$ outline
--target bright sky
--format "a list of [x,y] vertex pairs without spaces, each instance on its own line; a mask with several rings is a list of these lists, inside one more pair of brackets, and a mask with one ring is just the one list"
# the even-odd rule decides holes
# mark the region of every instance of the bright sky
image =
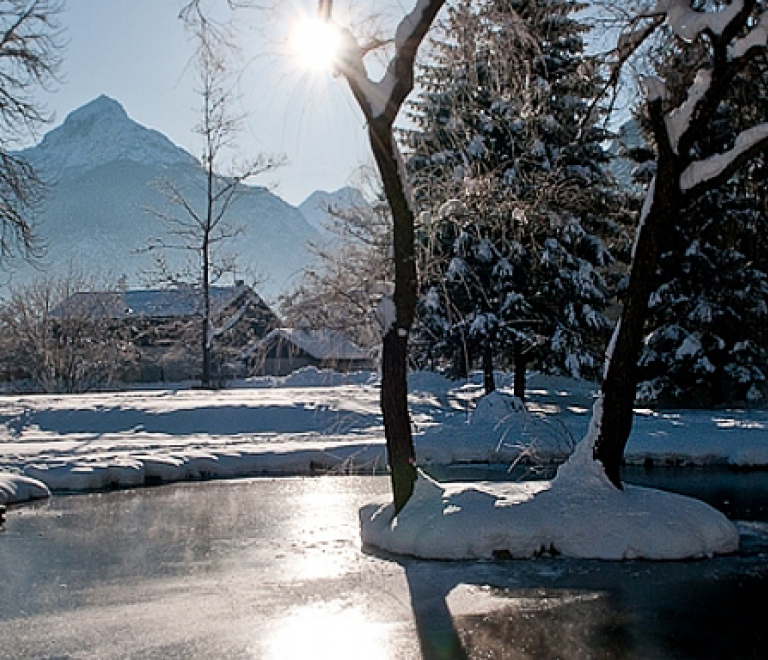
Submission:
[[[364,123],[344,81],[327,72],[302,69],[288,51],[287,42],[293,20],[314,12],[317,0],[262,0],[259,4],[268,10],[241,12],[238,21],[244,63],[241,81],[242,107],[248,118],[240,145],[245,156],[261,153],[283,154],[289,163],[254,183],[276,186],[274,191],[291,204],[298,204],[316,189],[335,190],[347,184],[357,168],[370,160]],[[191,130],[199,120],[199,97],[195,93],[195,72],[189,61],[193,48],[177,14],[184,0],[68,0],[63,22],[69,44],[64,54],[63,81],[55,92],[44,96],[48,109],[55,113],[55,126],[61,123],[68,113],[104,93],[120,102],[135,121],[166,134],[173,141],[197,156],[200,149],[197,135]],[[208,6],[226,6],[225,0],[207,0]]]

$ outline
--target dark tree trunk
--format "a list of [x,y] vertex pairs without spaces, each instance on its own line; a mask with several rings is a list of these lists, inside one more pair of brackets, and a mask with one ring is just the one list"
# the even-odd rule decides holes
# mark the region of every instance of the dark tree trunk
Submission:
[[467,379],[469,375],[469,363],[470,361],[468,348],[465,337],[462,335],[459,339],[459,343],[454,352],[452,376],[458,379]]
[[520,342],[514,342],[514,396],[525,402],[526,375],[527,361]]
[[641,221],[637,233],[628,288],[624,299],[622,313],[613,340],[613,347],[602,386],[603,410],[599,434],[595,441],[594,457],[601,462],[609,479],[617,488],[622,489],[620,471],[625,448],[631,432],[637,381],[637,365],[641,353],[650,296],[656,287],[658,275],[657,271],[664,228],[674,226],[676,214],[680,212],[682,195],[679,186],[680,171],[677,157],[669,146],[662,143],[659,147],[655,185],[650,206]]
[[399,163],[390,125],[385,122],[372,121],[369,126],[371,145],[393,215],[394,277],[395,281],[394,300],[397,320],[387,329],[383,340],[381,402],[393,491],[395,512],[399,512],[411,496],[416,478],[415,457],[407,398],[408,336],[413,322],[417,291],[414,238],[414,219],[399,172]]
[[202,366],[201,387],[210,388],[212,384],[211,363],[211,345],[209,334],[211,322],[210,275],[210,228],[213,211],[213,170],[209,166],[208,173],[208,203],[206,227],[203,235],[202,254],[202,307]]
[[494,375],[493,362],[493,342],[489,337],[485,342],[483,349],[483,374],[484,390],[486,395],[496,390]]
[[[392,482],[395,514],[403,508],[412,494],[416,477],[415,458],[407,399],[408,336],[413,322],[417,295],[417,277],[414,240],[415,220],[405,189],[405,181],[398,150],[393,137],[393,126],[398,113],[414,85],[414,61],[419,47],[433,21],[443,5],[445,0],[430,0],[417,4],[398,26],[395,53],[387,68],[385,79],[375,84],[368,75],[363,60],[365,52],[348,31],[343,31],[345,56],[336,64],[338,70],[346,79],[368,123],[369,140],[393,219],[394,275],[394,304],[397,321],[385,329],[383,345],[381,402]],[[331,0],[322,0],[319,14],[327,20],[331,18]]]
[[208,339],[208,332],[209,330],[207,317],[204,317],[202,323],[202,333],[203,337],[202,344],[202,363],[201,386],[203,388],[210,388],[212,384],[212,371],[211,366],[212,362],[211,357],[211,348]]

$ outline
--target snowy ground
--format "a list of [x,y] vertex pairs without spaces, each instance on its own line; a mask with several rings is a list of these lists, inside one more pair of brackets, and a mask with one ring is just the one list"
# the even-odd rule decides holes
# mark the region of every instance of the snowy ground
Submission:
[[[215,393],[186,388],[77,395],[4,396],[0,398],[0,504],[44,497],[48,491],[81,491],[113,487],[126,487],[193,479],[278,474],[315,474],[330,471],[383,472],[386,458],[375,374],[336,375],[309,369],[283,379],[255,379]],[[502,389],[512,381],[500,376],[502,392],[482,399],[479,381],[453,383],[431,373],[413,373],[410,385],[418,462],[424,465],[472,462],[556,461],[565,458],[587,431],[595,389],[589,383],[534,375],[530,378],[528,410],[522,410]],[[768,410],[720,410],[710,411],[639,412],[626,460],[638,463],[755,466],[768,467]],[[512,500],[521,501],[521,493],[492,493],[487,488],[461,494],[467,514],[477,517],[477,507],[466,507],[468,496],[498,510]],[[442,506],[452,498],[425,481],[419,485],[418,494]],[[632,545],[611,550],[611,556],[654,556],[651,550]],[[522,553],[551,549],[568,552],[562,543],[546,536],[532,551],[527,545]],[[709,554],[723,549],[699,538],[695,555]],[[490,544],[481,551],[459,551],[462,556],[478,556],[498,550]],[[513,540],[504,550],[515,556],[517,548]],[[379,529],[376,545],[387,546]],[[625,511],[627,520],[643,511]],[[530,491],[523,499],[540,502]],[[440,556],[434,548],[422,555]],[[450,512],[462,507],[454,501]],[[583,548],[575,554],[589,555]]]

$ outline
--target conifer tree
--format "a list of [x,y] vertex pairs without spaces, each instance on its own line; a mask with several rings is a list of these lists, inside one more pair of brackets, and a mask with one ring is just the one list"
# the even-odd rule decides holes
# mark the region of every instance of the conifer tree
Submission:
[[[768,394],[768,334],[765,329],[768,312],[768,209],[764,186],[768,165],[764,155],[759,156],[725,183],[693,201],[670,230],[659,264],[660,284],[651,297],[649,327],[640,361],[640,397],[664,404],[706,406],[737,402],[758,403]],[[768,121],[768,92],[761,63],[752,62],[734,78],[728,97],[719,105],[700,148],[721,152],[731,147],[738,132],[751,124]],[[661,61],[656,67],[675,95],[676,85],[691,85],[694,68],[681,58],[695,59],[700,53],[692,49]]]
[[[584,54],[584,26],[572,16],[582,5],[568,0],[486,0],[456,4],[434,45],[432,60],[422,73],[424,91],[413,104],[411,114],[416,128],[406,134],[411,180],[423,211],[424,283],[421,311],[423,343],[447,357],[458,373],[480,356],[488,376],[490,356],[514,357],[518,376],[535,347],[535,357],[542,367],[576,376],[595,376],[598,370],[601,342],[610,324],[602,313],[610,293],[603,272],[613,261],[610,244],[621,240],[625,203],[604,168],[609,158],[601,143],[607,138],[591,105],[600,81],[594,63]],[[517,380],[516,395],[523,397],[523,381]],[[466,362],[456,369],[457,355]]]

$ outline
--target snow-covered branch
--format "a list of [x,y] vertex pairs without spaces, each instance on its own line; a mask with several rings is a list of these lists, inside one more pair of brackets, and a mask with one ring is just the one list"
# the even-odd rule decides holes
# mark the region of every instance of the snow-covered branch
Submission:
[[685,157],[701,132],[715,112],[726,90],[731,85],[733,78],[746,66],[748,59],[768,40],[768,25],[763,14],[758,22],[745,37],[736,38],[744,29],[755,10],[755,0],[735,0],[720,11],[705,12],[692,9],[690,0],[659,0],[657,8],[665,10],[667,22],[677,37],[688,43],[701,39],[706,34],[710,47],[710,66],[700,68],[688,89],[685,99],[679,106],[668,111],[665,121],[670,144],[675,152]]
[[745,7],[745,0],[734,0],[720,11],[714,12],[700,11],[692,8],[690,0],[659,0],[656,7],[655,13],[665,14],[667,23],[678,37],[687,42],[692,42],[706,32],[718,37],[724,34],[735,20],[741,17]]
[[743,37],[736,39],[731,45],[728,50],[728,58],[732,61],[748,57],[757,50],[768,48],[768,11],[761,15],[757,24]]
[[670,143],[676,152],[678,149],[681,136],[690,129],[692,119],[697,109],[705,98],[711,87],[712,81],[712,71],[705,69],[700,69],[697,73],[684,102],[666,115],[665,121]]
[[697,190],[705,188],[710,188],[730,178],[741,165],[761,151],[768,149],[768,123],[763,123],[744,131],[738,137],[733,148],[726,152],[717,154],[703,160],[692,162],[683,172],[680,178],[680,185],[683,192],[695,195]]
[[413,66],[417,51],[436,15],[443,5],[445,0],[417,0],[415,8],[402,19],[396,29],[395,38],[395,52],[387,67],[383,78],[377,82],[371,81],[363,60],[366,51],[357,41],[348,29],[343,29],[344,56],[339,64],[340,72],[345,76],[367,119],[383,120],[392,125],[403,102],[413,88]]

